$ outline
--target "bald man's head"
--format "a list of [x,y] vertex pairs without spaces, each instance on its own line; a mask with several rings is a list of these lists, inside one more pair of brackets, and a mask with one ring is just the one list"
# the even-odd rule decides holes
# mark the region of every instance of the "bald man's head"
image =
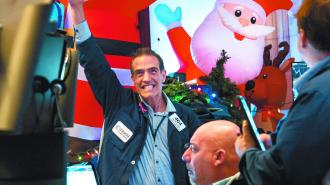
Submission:
[[192,138],[193,141],[196,137],[208,143],[209,147],[210,146],[220,147],[218,146],[226,147],[230,147],[234,148],[233,143],[236,139],[239,134],[240,136],[240,130],[238,126],[232,122],[224,120],[218,120],[214,121],[208,122],[198,128]]
[[205,123],[196,130],[190,141],[190,146],[183,155],[183,158],[186,163],[189,175],[192,181],[199,185],[209,184],[230,176],[238,172],[238,167],[239,159],[235,151],[234,145],[236,138],[240,135],[240,131],[239,127],[235,124],[231,122],[223,120],[218,120]]

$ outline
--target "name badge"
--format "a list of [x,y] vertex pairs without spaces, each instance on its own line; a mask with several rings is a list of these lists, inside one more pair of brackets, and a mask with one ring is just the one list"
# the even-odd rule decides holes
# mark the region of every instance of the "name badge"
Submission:
[[169,119],[179,132],[183,130],[185,127],[186,129],[186,126],[182,121],[177,115],[175,112],[174,114],[172,114],[169,118]]
[[131,130],[130,130],[120,121],[118,121],[112,129],[112,132],[121,140],[125,143],[130,139],[133,134]]

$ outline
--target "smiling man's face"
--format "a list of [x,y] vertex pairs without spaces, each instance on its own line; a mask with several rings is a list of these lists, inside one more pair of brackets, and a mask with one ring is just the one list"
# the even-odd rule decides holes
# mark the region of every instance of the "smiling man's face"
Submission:
[[133,81],[137,91],[143,99],[147,102],[153,101],[157,101],[162,98],[162,82],[164,82],[166,77],[166,72],[160,70],[159,63],[158,59],[154,56],[148,55],[143,55],[134,59],[132,65],[132,81]]

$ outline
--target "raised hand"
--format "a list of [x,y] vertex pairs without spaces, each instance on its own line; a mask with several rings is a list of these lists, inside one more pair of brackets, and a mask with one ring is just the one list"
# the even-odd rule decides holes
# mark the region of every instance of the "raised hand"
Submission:
[[180,22],[182,17],[182,15],[181,8],[179,7],[176,8],[174,12],[165,4],[160,4],[156,6],[155,10],[155,14],[159,22],[165,26],[167,26],[171,24],[172,23],[176,22]]
[[83,6],[84,2],[88,1],[86,0],[68,0],[68,2],[71,8],[72,12],[72,17],[74,25],[76,25],[86,20],[85,19],[85,18]]
[[88,1],[86,0],[68,0],[68,2],[72,8],[73,7],[82,6],[84,2]]
[[235,146],[236,152],[240,158],[244,153],[246,153],[244,152],[250,148],[256,148],[256,144],[249,130],[249,128],[248,124],[246,120],[244,120],[242,126],[242,135],[241,135],[236,139]]

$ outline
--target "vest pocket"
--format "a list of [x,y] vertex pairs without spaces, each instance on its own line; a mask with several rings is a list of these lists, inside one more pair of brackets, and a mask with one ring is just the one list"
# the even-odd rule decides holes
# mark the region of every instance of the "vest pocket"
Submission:
[[108,127],[105,136],[104,140],[108,146],[109,142],[111,142],[115,147],[122,151],[124,150],[126,146],[130,143],[137,133],[137,132],[139,125],[137,121],[132,119],[127,113],[118,113],[115,118],[116,119],[112,119],[110,127]]

